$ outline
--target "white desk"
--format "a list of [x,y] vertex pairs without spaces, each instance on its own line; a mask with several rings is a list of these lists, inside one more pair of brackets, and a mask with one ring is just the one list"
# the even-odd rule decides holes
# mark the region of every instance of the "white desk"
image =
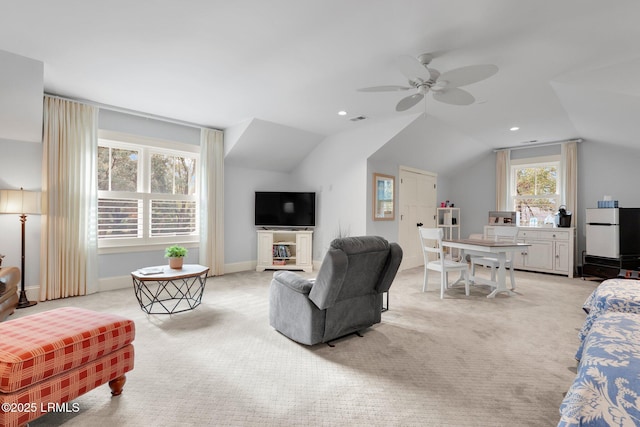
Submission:
[[530,244],[518,243],[497,242],[493,240],[475,239],[460,239],[458,240],[443,240],[442,245],[461,250],[461,259],[464,259],[465,254],[484,256],[488,255],[496,258],[499,262],[499,267],[497,271],[497,281],[487,279],[473,276],[469,277],[470,282],[487,284],[495,288],[487,297],[494,298],[499,292],[505,292],[510,296],[515,294],[511,290],[507,289],[506,282],[506,270],[505,266],[507,253],[516,251]]

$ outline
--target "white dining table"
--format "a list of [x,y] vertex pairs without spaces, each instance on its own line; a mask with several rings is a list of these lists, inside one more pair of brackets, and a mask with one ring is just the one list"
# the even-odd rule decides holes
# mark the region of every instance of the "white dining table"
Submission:
[[495,289],[486,298],[493,298],[499,293],[503,292],[510,296],[515,295],[513,291],[507,288],[506,283],[506,268],[505,266],[508,253],[517,251],[531,244],[504,242],[487,239],[459,239],[455,240],[443,240],[442,245],[447,247],[460,249],[460,258],[464,260],[466,255],[477,256],[489,256],[494,257],[498,260],[499,264],[495,281],[483,277],[471,276],[467,279],[472,283],[487,284]]

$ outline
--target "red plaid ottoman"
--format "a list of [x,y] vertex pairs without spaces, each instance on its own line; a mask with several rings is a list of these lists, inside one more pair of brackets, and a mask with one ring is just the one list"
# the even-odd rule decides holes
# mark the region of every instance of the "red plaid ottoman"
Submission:
[[20,426],[50,411],[78,411],[68,402],[108,381],[114,396],[119,395],[125,382],[125,373],[134,368],[134,351],[132,343],[135,336],[135,324],[131,320],[115,315],[78,308],[64,307],[0,323],[0,426]]

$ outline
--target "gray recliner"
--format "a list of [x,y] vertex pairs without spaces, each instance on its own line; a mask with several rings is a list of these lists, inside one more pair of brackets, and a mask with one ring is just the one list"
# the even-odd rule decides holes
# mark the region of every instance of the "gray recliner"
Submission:
[[275,272],[270,287],[270,325],[289,338],[303,344],[310,345],[322,342],[327,342],[368,327],[380,322],[384,292],[388,291],[396,274],[402,259],[402,250],[398,244],[387,242],[384,238],[375,236],[336,238],[331,244],[315,280],[310,280],[290,271]]

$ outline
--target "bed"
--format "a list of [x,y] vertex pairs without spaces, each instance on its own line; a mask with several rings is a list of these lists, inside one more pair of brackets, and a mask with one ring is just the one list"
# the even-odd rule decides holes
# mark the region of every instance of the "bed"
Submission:
[[631,426],[640,425],[640,314],[626,312],[606,311],[597,316],[590,325],[590,330],[584,341],[582,356],[578,366],[576,378],[566,395],[560,407],[561,418],[558,427],[583,426]]
[[579,333],[580,344],[575,356],[577,360],[581,360],[584,342],[595,320],[603,314],[610,311],[619,312],[640,313],[640,279],[638,279],[638,271],[622,270],[620,274],[629,278],[618,278],[605,280],[593,291],[583,304],[583,308],[587,315],[586,319]]

